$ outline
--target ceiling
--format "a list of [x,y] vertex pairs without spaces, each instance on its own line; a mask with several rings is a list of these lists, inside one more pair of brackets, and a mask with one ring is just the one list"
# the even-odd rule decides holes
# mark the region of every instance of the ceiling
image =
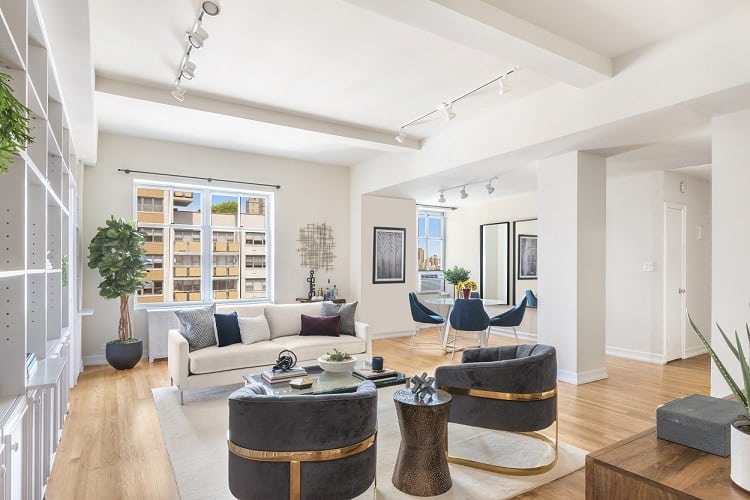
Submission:
[[[610,78],[618,58],[681,33],[747,4],[744,0],[565,0],[471,0],[460,2],[449,0],[326,0],[307,3],[300,0],[223,0],[220,16],[205,17],[203,25],[210,35],[203,49],[192,52],[197,68],[195,79],[184,83],[188,93],[182,104],[169,96],[185,46],[184,34],[192,25],[199,9],[199,1],[99,0],[90,3],[93,60],[96,77],[96,112],[99,130],[337,165],[351,166],[384,153],[415,151],[421,142],[459,121],[471,120],[558,83],[584,88]],[[599,135],[588,144],[621,165],[669,159],[674,167],[710,163],[707,120],[694,119],[675,136],[638,153],[620,151],[617,143]],[[509,78],[515,90],[500,97],[494,84],[455,103],[456,120],[447,124],[438,112],[405,129],[410,139],[403,145],[393,139],[402,125],[498,77],[516,65],[521,67]],[[535,189],[534,161],[542,152],[518,152],[499,192]],[[481,186],[498,166],[473,165],[471,169]],[[426,198],[428,194],[418,192],[413,184],[393,188],[388,194]],[[450,172],[423,185],[453,186]]]

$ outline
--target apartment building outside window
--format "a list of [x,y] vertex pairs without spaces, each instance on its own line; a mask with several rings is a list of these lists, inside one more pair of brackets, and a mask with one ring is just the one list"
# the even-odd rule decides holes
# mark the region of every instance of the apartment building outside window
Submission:
[[146,258],[152,263],[145,280],[145,286],[136,299],[136,304],[234,300],[269,300],[269,283],[272,270],[266,265],[271,237],[269,222],[272,209],[272,194],[266,193],[228,190],[222,191],[198,187],[137,182],[134,189],[134,211],[139,228],[145,235]]
[[418,216],[418,248],[417,254],[419,271],[438,271],[443,270],[444,262],[444,216],[442,212],[419,211]]

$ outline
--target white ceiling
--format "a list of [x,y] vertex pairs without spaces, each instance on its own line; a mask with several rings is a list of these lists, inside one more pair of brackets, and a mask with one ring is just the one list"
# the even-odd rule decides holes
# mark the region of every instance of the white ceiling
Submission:
[[[522,67],[511,77],[514,91],[501,97],[493,85],[454,104],[457,120],[468,120],[563,81],[583,88],[610,77],[614,58],[686,31],[698,24],[747,4],[745,0],[533,0],[493,0],[461,2],[446,0],[327,0],[308,2],[297,0],[223,0],[221,15],[203,19],[210,36],[204,48],[195,52],[196,78],[185,83],[188,94],[183,104],[169,97],[184,48],[184,32],[194,23],[199,1],[99,0],[90,2],[93,59],[97,78],[96,109],[99,127],[103,131],[349,166],[385,152],[412,151],[423,140],[450,126],[436,114],[406,130],[413,140],[402,146],[393,139],[401,125],[495,78],[517,64]],[[669,142],[648,145],[639,163],[671,157],[678,166],[706,164],[706,121],[694,120]],[[539,151],[518,154],[504,165],[474,165],[478,183],[497,172],[507,172],[508,191],[534,189],[532,160],[539,157]],[[607,156],[623,154],[614,138],[597,136],[589,145]],[[392,188],[389,193],[420,198],[415,184]],[[421,185],[452,186],[450,171]],[[623,164],[637,160],[626,155],[615,160]]]

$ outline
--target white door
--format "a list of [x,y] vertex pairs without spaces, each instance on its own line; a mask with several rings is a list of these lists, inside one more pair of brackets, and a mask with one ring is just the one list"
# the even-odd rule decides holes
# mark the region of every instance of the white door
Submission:
[[664,335],[664,363],[685,357],[685,294],[686,242],[685,237],[686,215],[686,207],[682,204],[667,202],[665,206],[664,273],[664,295],[663,299]]

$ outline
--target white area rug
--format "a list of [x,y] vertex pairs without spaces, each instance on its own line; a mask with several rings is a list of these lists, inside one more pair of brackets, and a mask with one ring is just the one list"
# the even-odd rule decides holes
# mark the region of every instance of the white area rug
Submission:
[[[182,500],[232,499],[227,480],[227,448],[226,444],[228,413],[227,397],[233,389],[225,388],[191,392],[185,396],[185,406],[179,406],[179,392],[172,386],[152,390],[166,445]],[[442,499],[481,500],[509,498],[564,476],[584,466],[586,451],[560,442],[558,463],[551,471],[537,476],[510,476],[492,473],[450,463],[453,486],[447,493],[431,498]],[[451,454],[472,458],[491,458],[497,463],[509,463],[530,455],[538,440],[523,440],[532,442],[529,448],[523,450],[517,436],[450,424],[449,431],[449,447]],[[378,423],[377,499],[417,498],[402,492],[393,487],[391,480],[400,441],[400,434],[392,395],[400,386],[380,389],[378,401]],[[361,497],[372,498],[372,488]]]

